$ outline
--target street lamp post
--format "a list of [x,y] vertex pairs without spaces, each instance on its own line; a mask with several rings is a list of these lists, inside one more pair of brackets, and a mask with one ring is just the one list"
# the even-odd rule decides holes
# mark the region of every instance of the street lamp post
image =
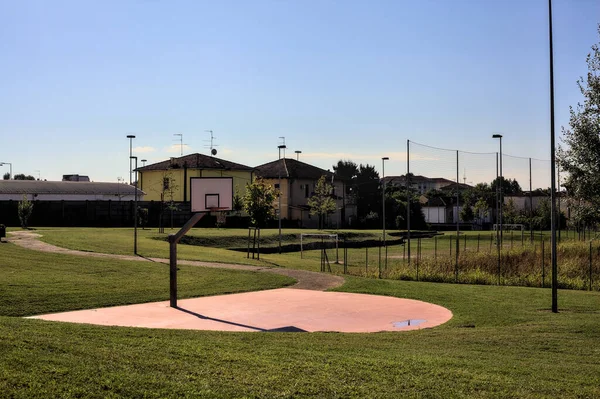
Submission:
[[386,217],[385,213],[386,209],[385,204],[385,190],[386,186],[385,179],[385,161],[390,159],[388,158],[390,157],[382,157],[382,190],[382,202],[383,228],[383,240],[384,248],[386,245]]
[[500,239],[500,245],[504,244],[503,243],[503,231],[502,226],[503,220],[502,222],[503,214],[503,184],[502,159],[502,134],[495,134],[491,137],[499,139],[499,175],[500,181],[498,182],[499,186],[499,197],[500,201],[499,212],[499,217]]
[[132,182],[132,162],[131,164],[132,156],[132,140],[137,137],[134,135],[129,135],[125,136],[130,140],[130,168],[129,173],[130,181],[129,183],[131,186]]
[[[279,245],[279,253],[281,253],[281,239],[282,235],[281,230],[281,209],[282,205],[281,198],[282,191],[281,184],[281,165],[279,165],[278,170],[278,185],[279,189],[278,200],[278,219],[279,239],[278,237]],[[281,160],[281,150],[287,148],[285,144],[278,146],[279,154],[279,160]],[[285,163],[285,159],[284,157],[284,161]]]
[[130,162],[132,158],[135,162],[136,179],[134,189],[135,187],[134,200],[134,254],[138,255],[137,254],[137,227],[138,211],[137,206],[138,192],[137,187],[138,183],[137,179],[138,157],[136,156],[130,156]]
[[9,175],[10,173],[10,179],[8,180],[14,180],[12,172],[12,163],[4,162],[0,162],[0,166],[7,165],[9,165],[10,170]]
[[142,159],[141,162],[143,163],[143,167],[147,166],[146,165],[147,160],[146,159]]
[[303,153],[301,152],[303,151],[297,150],[295,152],[297,157],[297,161],[299,161],[299,154]]

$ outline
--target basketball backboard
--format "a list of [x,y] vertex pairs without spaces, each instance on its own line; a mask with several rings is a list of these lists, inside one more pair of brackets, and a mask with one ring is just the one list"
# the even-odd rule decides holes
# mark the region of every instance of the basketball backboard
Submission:
[[233,209],[233,177],[192,177],[190,186],[191,212],[195,213],[200,212],[208,212],[213,208],[220,208],[221,211]]

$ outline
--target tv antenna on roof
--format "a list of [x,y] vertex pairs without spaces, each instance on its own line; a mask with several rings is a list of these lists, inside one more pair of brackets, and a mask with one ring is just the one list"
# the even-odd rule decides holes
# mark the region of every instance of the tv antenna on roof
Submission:
[[174,134],[174,136],[179,136],[180,138],[180,156],[183,156],[183,145],[184,147],[183,140],[183,134]]
[[214,139],[215,141],[216,137],[214,137],[213,132],[212,130],[205,130],[205,132],[209,132],[211,136],[210,135],[210,140],[204,140],[204,142],[210,142],[210,145],[206,145],[203,147],[207,148],[211,148],[210,149],[211,156],[215,156],[217,154],[217,150],[213,147],[217,147],[219,145],[214,144]]

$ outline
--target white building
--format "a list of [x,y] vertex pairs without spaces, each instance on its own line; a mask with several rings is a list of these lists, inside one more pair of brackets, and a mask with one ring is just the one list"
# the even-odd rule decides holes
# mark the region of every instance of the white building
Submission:
[[[130,185],[118,183],[96,182],[50,181],[28,180],[0,180],[0,201],[13,200],[20,201],[25,194],[29,200],[48,201],[84,201],[107,200],[118,201],[133,201],[135,198],[136,187]],[[142,190],[137,189],[138,200],[142,201],[145,194]]]

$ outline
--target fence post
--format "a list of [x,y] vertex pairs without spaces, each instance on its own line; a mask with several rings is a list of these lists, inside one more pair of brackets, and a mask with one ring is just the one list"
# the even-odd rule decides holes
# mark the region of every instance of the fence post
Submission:
[[514,232],[515,231],[511,230],[511,242],[510,247],[512,251],[513,248],[513,242]]
[[366,253],[365,258],[366,258],[365,265],[365,271],[367,276],[368,274],[368,246],[364,249],[366,249]]
[[434,258],[436,265],[437,263],[437,236],[434,236]]
[[480,233],[478,233],[477,242],[477,253],[479,253],[480,249]]
[[453,236],[450,236],[450,258],[452,255],[452,248]]
[[466,251],[467,247],[467,236],[465,232],[464,239],[464,251]]

